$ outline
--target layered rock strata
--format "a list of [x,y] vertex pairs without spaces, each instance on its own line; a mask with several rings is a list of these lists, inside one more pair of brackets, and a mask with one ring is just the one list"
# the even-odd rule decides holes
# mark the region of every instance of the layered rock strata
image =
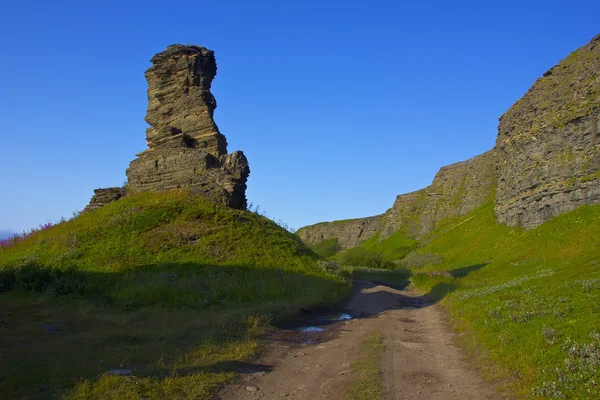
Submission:
[[463,216],[481,205],[493,195],[496,180],[495,173],[495,157],[493,151],[489,151],[471,159],[442,167],[435,176],[431,185],[424,189],[411,193],[398,196],[392,208],[386,212],[380,239],[384,239],[400,229],[404,230],[407,237],[418,239],[435,229],[438,223],[447,218]]
[[600,203],[600,155],[599,151],[600,113],[600,34],[587,45],[579,49],[544,74],[515,105],[510,108],[500,119],[496,148],[498,155],[498,185],[495,201],[495,210],[498,222],[512,226],[519,225],[527,229],[536,227],[553,217],[575,209],[582,205]]
[[431,185],[424,189],[398,196],[390,209],[380,216],[344,221],[336,221],[329,223],[321,223],[299,229],[297,233],[306,244],[315,244],[324,240],[337,238],[340,250],[356,246],[379,233],[379,240],[383,240],[401,229],[408,238],[418,239],[430,232],[444,219],[464,215],[491,199],[495,185],[495,161],[494,152],[490,151],[468,160],[443,167],[437,173]]
[[173,45],[151,59],[152,65],[146,73],[149,103],[146,118],[150,126],[145,133],[149,149],[139,154],[127,169],[128,187],[132,192],[150,190],[165,190],[183,187],[194,187],[216,202],[240,209],[246,208],[246,182],[250,171],[247,159],[241,150],[227,155],[227,141],[220,132],[213,118],[216,101],[210,90],[212,81],[216,74],[217,68],[213,52],[205,48],[194,46]]
[[[524,96],[500,118],[496,144],[493,150],[464,162],[441,168],[431,186],[419,191],[399,196],[391,209],[379,218],[380,227],[377,232],[382,240],[401,229],[408,237],[419,238],[431,231],[442,219],[464,215],[493,196],[497,221],[510,226],[521,226],[528,230],[536,227],[553,217],[573,210],[583,205],[600,203],[600,34],[588,44],[575,51],[540,77]],[[317,224],[320,235],[332,237],[337,229],[331,229],[330,233],[324,232],[325,225]],[[320,237],[310,234],[312,227],[301,228],[306,238]],[[346,236],[345,241],[354,242],[356,238]]]
[[117,187],[110,188],[103,188],[95,189],[93,197],[91,199],[89,204],[84,208],[83,212],[88,212],[93,211],[102,207],[111,202],[118,200],[123,197],[127,194],[127,190],[125,188]]
[[228,154],[226,138],[220,132],[213,117],[217,102],[210,91],[212,82],[218,71],[213,51],[196,46],[173,45],[151,58],[152,66],[144,73],[148,84],[148,106],[145,120],[150,126],[146,131],[146,141],[148,149],[138,154],[136,159],[131,162],[126,172],[128,192],[157,191],[179,188],[193,188],[214,201],[238,209],[246,209],[246,184],[250,171],[248,161],[241,150]]
[[337,239],[338,249],[342,251],[360,244],[372,237],[379,231],[381,216],[372,217],[321,223],[299,229],[296,233],[304,243],[311,244],[319,243],[325,240]]

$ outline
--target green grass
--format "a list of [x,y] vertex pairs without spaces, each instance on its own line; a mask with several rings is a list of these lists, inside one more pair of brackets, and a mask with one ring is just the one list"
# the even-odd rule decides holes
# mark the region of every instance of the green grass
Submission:
[[407,234],[403,230],[399,230],[380,242],[378,235],[366,241],[363,245],[364,248],[371,251],[380,253],[387,260],[393,262],[401,259],[407,255],[408,253],[416,248],[418,241],[407,237]]
[[339,252],[338,239],[334,238],[332,239],[327,239],[315,244],[309,245],[309,247],[316,253],[323,257],[327,258],[332,256]]
[[366,339],[361,345],[361,359],[350,366],[353,374],[353,380],[347,390],[345,398],[349,400],[377,400],[383,398],[382,385],[381,381],[382,377],[382,358],[385,348],[383,341],[383,334],[377,333]]
[[413,250],[415,249],[418,243],[416,240],[408,238],[404,231],[398,231],[385,239],[380,241],[380,236],[377,234],[358,246],[339,253],[335,253],[329,257],[347,267],[363,267],[375,269],[391,269],[395,268],[400,260]]
[[348,275],[352,277],[352,280],[378,282],[397,287],[406,287],[410,283],[411,271],[399,269],[389,270],[360,267],[342,267],[342,270],[347,272]]
[[[236,364],[250,360],[260,349],[260,337],[272,319],[286,318],[302,309],[337,303],[350,292],[345,280],[319,266],[320,257],[301,243],[297,237],[257,214],[219,206],[187,189],[167,192],[135,194],[37,234],[13,247],[0,250],[0,333],[3,345],[0,349],[0,392],[11,398],[32,398],[37,392],[48,398],[83,399],[207,399],[214,390],[234,376]],[[109,377],[102,373],[113,368],[126,368],[135,371],[131,377]],[[49,333],[40,328],[40,323],[51,323],[60,327],[60,333]]]
[[600,398],[600,354],[600,206],[586,206],[553,219],[531,231],[496,224],[491,201],[463,218],[445,221],[423,241],[424,245],[407,258],[436,261],[432,263],[413,263],[411,279],[413,286],[424,292],[431,292],[441,299],[451,314],[456,328],[464,332],[465,344],[473,354],[478,354],[482,365],[495,365],[488,372],[490,376],[510,382],[509,389],[520,396],[538,398]]

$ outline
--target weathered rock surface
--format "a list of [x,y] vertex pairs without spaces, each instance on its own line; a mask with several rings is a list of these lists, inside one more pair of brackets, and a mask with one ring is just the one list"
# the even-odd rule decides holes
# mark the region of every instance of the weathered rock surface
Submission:
[[127,171],[128,187],[131,191],[162,190],[184,187],[194,187],[216,202],[240,209],[246,208],[246,182],[250,172],[248,161],[241,151],[227,154],[227,143],[213,119],[216,102],[210,91],[212,81],[216,74],[217,68],[213,52],[204,47],[174,45],[152,58],[153,66],[146,72],[149,104],[145,120],[152,126],[145,132],[149,149],[139,154],[137,159],[131,162]]
[[94,195],[91,200],[89,204],[84,208],[83,212],[88,212],[93,211],[102,207],[111,202],[118,200],[123,197],[127,194],[127,190],[125,188],[117,187],[110,188],[102,188],[94,190]]
[[[145,119],[150,126],[145,133],[150,150],[159,147],[174,136],[178,138],[181,134],[191,147],[203,149],[217,158],[227,153],[227,143],[225,138],[220,132],[213,119],[216,101],[210,90],[212,82],[217,72],[217,67],[214,52],[202,47],[194,46],[172,45],[162,52],[157,54],[150,60],[153,64],[144,74],[148,83],[148,107]],[[183,140],[176,140],[177,144]]]
[[[433,230],[440,221],[449,217],[463,216],[495,195],[495,211],[498,222],[512,226],[519,225],[527,229],[536,227],[553,217],[573,210],[583,205],[600,203],[600,35],[596,35],[591,42],[574,52],[538,79],[525,95],[500,118],[497,141],[493,150],[466,161],[441,168],[431,186],[418,191],[398,196],[392,208],[378,218],[379,228],[371,236],[378,234],[381,240],[401,230],[409,237],[419,238]],[[349,225],[348,231],[340,231],[341,225],[330,223],[301,228],[302,238],[309,244],[343,235],[345,243],[356,243],[358,231]]]
[[[210,90],[212,81],[216,75],[217,67],[213,51],[196,46],[172,45],[151,59],[152,65],[145,73],[148,84],[148,107],[145,119],[150,126],[146,131],[147,150],[137,155],[137,159],[133,160],[126,172],[128,179],[127,190],[131,192],[166,190],[177,188],[193,187],[214,201],[238,209],[246,209],[246,183],[250,172],[248,160],[240,150],[227,155],[227,144],[225,136],[221,134],[213,118],[216,101]],[[115,188],[97,189],[91,203],[84,211],[91,211],[119,198],[114,192]]]
[[321,223],[305,227],[298,229],[296,233],[304,243],[311,244],[319,243],[325,240],[334,239],[338,239],[338,247],[340,251],[357,246],[375,235],[380,230],[380,222],[382,215],[372,217]]
[[553,217],[572,210],[582,205],[600,202],[600,159],[598,134],[600,130],[600,34],[588,44],[574,52],[538,79],[525,95],[501,117],[496,145],[498,156],[498,185],[495,201],[495,210],[498,221],[512,226],[518,225],[532,229]]
[[381,234],[381,239],[388,237],[393,233],[402,229],[409,238],[419,238],[435,229],[438,223],[446,218],[462,216],[481,205],[492,197],[496,181],[495,176],[495,158],[492,150],[465,161],[449,165],[441,168],[436,175],[431,185],[424,189],[411,193],[398,196],[392,208],[385,213],[384,224]]
[[340,251],[355,246],[378,234],[381,241],[401,229],[408,238],[419,238],[433,230],[440,221],[446,218],[462,216],[491,199],[495,184],[495,161],[494,152],[490,151],[465,161],[442,167],[436,175],[431,185],[424,189],[398,196],[392,208],[382,215],[360,219],[318,224],[298,229],[297,233],[306,244],[315,244],[328,239],[337,238]]

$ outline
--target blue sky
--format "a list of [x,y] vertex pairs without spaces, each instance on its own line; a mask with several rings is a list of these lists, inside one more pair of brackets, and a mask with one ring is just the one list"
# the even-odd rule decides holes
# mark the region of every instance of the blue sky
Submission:
[[219,105],[214,117],[229,143],[229,151],[243,149],[251,163],[248,200],[295,228],[320,221],[380,214],[392,205],[396,195],[427,186],[440,166],[470,158],[493,147],[499,118],[542,73],[599,33],[600,1],[553,2],[543,1],[464,2],[332,1],[222,1],[206,2],[105,1],[101,2],[28,1],[4,3],[0,15],[0,113],[1,127],[0,228],[21,231],[84,208],[96,188],[122,185],[129,162],[145,147],[146,71],[154,54],[175,43],[203,45],[215,51],[219,70],[212,89]]

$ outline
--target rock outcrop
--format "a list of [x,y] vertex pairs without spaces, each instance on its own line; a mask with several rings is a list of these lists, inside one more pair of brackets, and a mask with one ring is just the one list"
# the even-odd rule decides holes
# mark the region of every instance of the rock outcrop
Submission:
[[[422,190],[398,196],[393,207],[378,219],[380,227],[376,233],[382,239],[402,230],[407,237],[419,239],[433,230],[442,219],[464,215],[494,196],[497,222],[513,226],[519,225],[527,229],[536,227],[553,217],[575,209],[582,205],[600,203],[600,34],[589,43],[574,52],[539,78],[527,93],[500,118],[496,144],[493,150],[466,161],[441,168],[430,186]],[[336,234],[343,235],[348,243],[357,242],[356,238],[333,227],[325,233],[326,225],[319,224],[300,229],[310,245],[321,237],[333,238]],[[312,234],[310,230],[319,230],[319,235]],[[348,232],[357,234],[353,228]]]
[[[216,101],[210,90],[212,82],[218,71],[213,51],[196,46],[172,45],[151,59],[152,65],[145,73],[148,84],[148,107],[145,119],[150,126],[146,131],[146,141],[148,148],[132,161],[126,172],[128,178],[127,189],[131,192],[166,190],[177,188],[192,187],[214,201],[238,209],[246,209],[246,183],[250,172],[248,160],[240,150],[227,155],[227,144],[225,136],[221,134],[213,118]],[[99,208],[90,204],[85,210]]]
[[436,175],[431,185],[424,189],[414,192],[398,196],[392,208],[386,212],[380,238],[385,239],[395,232],[403,230],[407,237],[417,239],[434,230],[438,223],[444,219],[454,217],[461,217],[481,205],[492,197],[496,181],[495,176],[495,159],[493,151],[490,151],[465,161],[449,165],[441,168]]
[[216,74],[217,68],[213,52],[205,48],[194,46],[172,45],[165,51],[154,56],[151,60],[153,66],[146,72],[149,104],[145,120],[151,125],[145,133],[149,149],[139,154],[137,159],[131,162],[127,170],[128,188],[133,192],[149,190],[165,190],[183,187],[195,187],[216,202],[240,209],[246,208],[246,182],[250,171],[247,159],[241,150],[228,155],[226,139],[220,132],[213,118],[216,102],[210,90],[212,81]]
[[382,215],[378,216],[339,221],[321,223],[314,225],[298,229],[296,233],[304,243],[311,244],[319,243],[325,240],[334,239],[338,239],[338,249],[342,251],[352,247],[355,247],[372,237],[380,230],[380,222]]
[[91,199],[90,203],[84,208],[83,212],[88,212],[93,211],[102,207],[107,204],[112,202],[118,200],[123,197],[127,194],[127,190],[125,188],[117,187],[113,187],[111,188],[102,188],[94,190],[94,195]]
[[383,240],[401,229],[408,238],[418,239],[432,231],[442,219],[462,216],[481,205],[493,195],[495,184],[495,160],[493,150],[465,161],[440,168],[431,185],[424,189],[397,196],[393,206],[384,215],[353,220],[322,223],[301,228],[296,232],[306,244],[315,244],[328,239],[338,238],[338,249],[342,250],[359,245],[379,233],[379,240]]
[[600,34],[587,45],[574,52],[538,79],[525,95],[501,117],[496,145],[498,156],[498,185],[495,201],[495,209],[498,222],[512,226],[519,225],[525,228],[533,228],[553,217],[572,210],[582,205],[600,202],[600,155],[599,151],[600,113]]

